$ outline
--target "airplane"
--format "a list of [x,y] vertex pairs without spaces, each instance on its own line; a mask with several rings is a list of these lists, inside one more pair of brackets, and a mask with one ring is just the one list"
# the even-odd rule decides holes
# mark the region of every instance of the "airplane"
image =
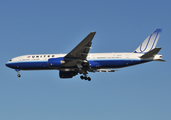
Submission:
[[91,77],[87,77],[88,72],[113,72],[117,71],[113,69],[126,67],[144,63],[152,61],[164,61],[166,60],[162,60],[162,55],[157,55],[157,54],[161,49],[161,47],[156,47],[160,34],[162,30],[163,29],[157,29],[149,35],[137,49],[130,53],[89,53],[89,52],[91,48],[93,37],[95,36],[96,32],[91,32],[73,49],[67,54],[49,54],[29,55],[25,55],[13,58],[9,61],[6,64],[7,67],[14,69],[18,73],[17,77],[21,77],[20,72],[20,70],[59,70],[59,77],[62,78],[71,78],[76,75],[79,74],[83,74],[79,77],[83,80],[84,79],[90,81],[91,81]]

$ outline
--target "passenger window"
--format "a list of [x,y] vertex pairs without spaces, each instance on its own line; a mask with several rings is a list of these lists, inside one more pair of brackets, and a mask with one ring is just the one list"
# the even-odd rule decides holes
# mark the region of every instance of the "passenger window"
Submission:
[[50,55],[47,56],[50,57]]
[[43,56],[46,57],[46,55]]
[[54,55],[51,56],[54,57]]
[[32,56],[33,59],[35,56]]
[[36,58],[39,58],[39,56],[36,56]]

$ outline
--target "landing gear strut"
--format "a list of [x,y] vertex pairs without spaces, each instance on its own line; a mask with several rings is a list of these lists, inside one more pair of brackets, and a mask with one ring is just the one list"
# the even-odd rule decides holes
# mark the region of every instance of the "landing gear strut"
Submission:
[[79,77],[83,80],[84,79],[90,81],[91,81],[91,78],[86,76],[81,76]]
[[15,69],[15,70],[18,74],[16,75],[19,77],[21,77],[20,72],[20,70],[19,69]]

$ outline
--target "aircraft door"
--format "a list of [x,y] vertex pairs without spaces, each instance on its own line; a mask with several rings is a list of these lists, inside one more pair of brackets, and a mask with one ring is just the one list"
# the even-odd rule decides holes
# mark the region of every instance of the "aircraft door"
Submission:
[[129,65],[130,60],[129,59],[129,55],[127,53],[125,56],[126,65]]

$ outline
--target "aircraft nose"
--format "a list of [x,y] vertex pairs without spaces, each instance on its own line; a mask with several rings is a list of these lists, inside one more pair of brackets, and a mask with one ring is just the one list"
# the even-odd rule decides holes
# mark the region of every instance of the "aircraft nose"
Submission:
[[15,69],[19,69],[19,65],[15,63],[9,61],[9,63],[8,61],[5,65],[10,68]]
[[4,64],[8,67],[10,67],[10,64],[8,63]]
[[5,65],[10,68],[16,68],[14,67],[16,66],[11,63],[7,62]]

